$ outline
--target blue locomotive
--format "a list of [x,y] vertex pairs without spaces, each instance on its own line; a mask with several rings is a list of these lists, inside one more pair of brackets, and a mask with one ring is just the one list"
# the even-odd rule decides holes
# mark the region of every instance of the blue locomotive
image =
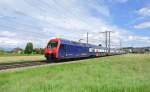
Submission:
[[57,38],[53,39],[51,39],[48,43],[44,51],[44,54],[48,61],[52,61],[60,59],[76,58],[89,57],[95,57],[102,56],[111,55],[120,54],[118,50],[110,49],[110,53],[108,53],[110,54],[106,53],[106,48],[99,46],[88,44],[76,42],[68,40]]

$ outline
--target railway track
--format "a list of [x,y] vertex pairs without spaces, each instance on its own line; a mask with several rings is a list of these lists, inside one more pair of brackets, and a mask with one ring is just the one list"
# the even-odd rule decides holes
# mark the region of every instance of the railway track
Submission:
[[[72,60],[73,61],[85,59],[86,58],[79,58],[75,59],[63,59],[65,60],[62,59],[61,61],[57,62],[46,62],[46,60],[40,61],[35,61],[23,62],[9,63],[4,63],[0,64],[0,71],[3,70],[11,69],[18,68],[26,67],[35,66],[47,64],[62,64],[66,62],[67,63],[68,62],[69,63],[70,61],[70,64]],[[88,59],[87,57],[86,59]]]
[[35,66],[47,64],[47,62],[45,61],[34,61],[30,62],[22,62],[14,63],[4,64],[0,64],[0,70],[4,70],[16,68],[27,67],[31,66]]
[[[51,64],[54,63],[54,62],[50,62],[50,63],[46,62],[46,60],[43,60],[43,61],[17,62],[17,63],[8,63],[8,64],[7,63],[0,64],[0,72],[1,70],[13,69],[13,68],[30,67],[30,66],[38,66],[38,65]],[[76,61],[76,60],[82,60],[82,59],[98,58],[98,57],[86,57],[86,58],[65,59],[58,62],[55,62],[56,64],[62,64],[66,62],[67,63],[68,62],[68,63],[72,61]],[[113,55],[107,56],[107,57],[113,56]],[[106,56],[101,56],[101,57],[106,57]],[[69,61],[69,62],[68,61]]]

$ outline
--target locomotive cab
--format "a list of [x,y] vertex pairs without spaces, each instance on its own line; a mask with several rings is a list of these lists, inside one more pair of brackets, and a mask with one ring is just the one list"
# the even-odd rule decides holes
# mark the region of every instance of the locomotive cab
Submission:
[[55,49],[57,47],[58,43],[59,42],[54,41],[50,41],[47,46],[47,48],[51,49]]
[[57,39],[53,39],[49,41],[46,48],[45,49],[45,50],[44,54],[45,52],[45,58],[46,56],[47,60],[52,61],[56,60],[58,56],[59,40]]

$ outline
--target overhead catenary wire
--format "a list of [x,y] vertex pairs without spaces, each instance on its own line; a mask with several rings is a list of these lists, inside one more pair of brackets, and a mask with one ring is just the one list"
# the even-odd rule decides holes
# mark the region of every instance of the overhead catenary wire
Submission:
[[99,33],[104,33],[105,35],[105,41],[106,53],[110,53],[111,43],[111,41],[110,36],[111,38],[110,33],[114,32],[112,31],[110,31],[106,30],[105,32],[101,32]]

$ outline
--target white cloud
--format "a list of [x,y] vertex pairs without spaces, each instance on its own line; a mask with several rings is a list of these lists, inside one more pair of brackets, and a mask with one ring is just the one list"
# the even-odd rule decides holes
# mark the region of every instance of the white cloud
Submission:
[[[128,31],[108,23],[106,20],[111,16],[110,11],[107,5],[104,4],[103,1],[91,0],[37,0],[7,0],[5,1],[0,1],[0,24],[3,26],[0,26],[0,30],[6,30],[5,32],[1,31],[1,36],[4,35],[0,39],[4,41],[0,41],[0,45],[4,44],[5,45],[14,45],[23,47],[27,43],[25,42],[31,41],[37,46],[45,46],[50,37],[59,37],[77,41],[80,39],[84,39],[83,43],[84,42],[86,42],[86,32],[89,32],[89,42],[93,44],[105,43],[104,42],[105,39],[103,34],[98,33],[107,30],[111,30],[115,31],[115,32],[111,34],[111,39],[112,43],[117,44],[118,44],[119,40],[122,39],[127,42],[125,38],[128,38],[129,33]],[[116,0],[119,2],[127,2],[127,0]],[[95,13],[99,15],[98,16],[94,16],[91,14]],[[11,41],[10,43],[8,42]]]
[[[148,19],[146,18],[150,17],[150,4],[149,4],[144,7],[136,11],[139,16],[140,14],[140,18],[137,18],[141,20],[142,19]],[[150,21],[144,21],[144,22],[134,25],[134,28],[139,29],[149,29],[150,27]]]
[[3,38],[5,37],[1,38],[0,39],[0,44],[4,46],[8,46],[6,45],[12,46],[16,46],[19,42],[19,40],[10,38],[5,38],[7,37]]
[[144,16],[150,16],[150,4],[142,8],[137,11],[139,15]]
[[11,37],[16,36],[16,33],[11,32],[7,31],[1,31],[0,34],[0,38],[1,36],[5,37],[8,36],[6,37]]
[[128,38],[128,45],[130,43],[131,46],[138,47],[143,46],[144,43],[144,46],[150,46],[150,37],[145,36],[141,36],[131,35],[129,36],[128,36],[127,40]]
[[108,0],[112,2],[113,2],[117,3],[115,2],[120,3],[125,3],[129,1],[127,0]]
[[138,24],[134,26],[134,28],[139,29],[141,29],[150,28],[150,22],[145,22]]
[[142,36],[144,37],[140,36],[131,35],[129,36],[128,37],[129,41],[138,41],[136,40],[141,41],[142,41],[146,42],[150,40],[150,37],[144,36],[146,37]]

